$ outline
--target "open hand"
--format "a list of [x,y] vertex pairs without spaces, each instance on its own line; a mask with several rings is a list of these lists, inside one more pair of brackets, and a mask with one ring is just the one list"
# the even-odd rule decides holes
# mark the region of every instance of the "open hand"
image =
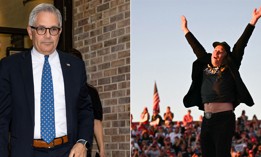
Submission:
[[252,18],[250,22],[250,24],[255,25],[260,17],[261,17],[261,6],[259,9],[255,8],[252,14]]
[[189,31],[187,25],[187,20],[185,16],[181,16],[181,29],[183,30],[184,34],[188,33]]

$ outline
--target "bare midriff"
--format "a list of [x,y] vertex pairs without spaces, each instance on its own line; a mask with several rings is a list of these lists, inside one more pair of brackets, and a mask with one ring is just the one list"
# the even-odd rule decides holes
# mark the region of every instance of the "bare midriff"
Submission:
[[207,112],[215,113],[227,111],[232,111],[233,109],[233,104],[228,102],[213,102],[211,103],[205,103],[204,106],[204,111]]

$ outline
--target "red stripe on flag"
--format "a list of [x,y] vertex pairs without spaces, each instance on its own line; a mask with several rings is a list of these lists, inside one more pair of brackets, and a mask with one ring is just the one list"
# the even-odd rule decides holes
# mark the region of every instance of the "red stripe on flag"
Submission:
[[158,110],[159,113],[160,111],[160,109],[159,104],[160,100],[157,88],[156,82],[155,81],[154,88],[153,103],[153,110]]

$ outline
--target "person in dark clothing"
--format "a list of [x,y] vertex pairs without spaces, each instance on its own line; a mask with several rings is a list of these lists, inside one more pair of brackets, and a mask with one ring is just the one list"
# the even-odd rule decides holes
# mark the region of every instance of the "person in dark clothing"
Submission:
[[170,106],[167,106],[166,111],[164,114],[164,121],[168,121],[172,122],[172,121],[174,117],[174,113],[172,112],[171,111]]
[[[86,156],[86,152],[93,140],[93,112],[91,102],[88,95],[88,90],[85,85],[87,80],[84,62],[61,51],[57,47],[62,31],[62,26],[63,22],[61,13],[56,7],[48,3],[42,3],[35,6],[29,14],[27,29],[28,36],[33,45],[30,49],[6,57],[0,61],[0,157],[7,157],[9,156],[14,157],[66,157],[79,157]],[[7,149],[10,144],[10,151]]]
[[182,25],[181,26],[187,40],[198,59],[193,64],[192,79],[192,83],[190,88],[183,100],[185,107],[198,106],[200,110],[204,110],[204,115],[201,132],[200,139],[203,157],[231,157],[230,153],[232,138],[235,128],[235,115],[233,111],[240,103],[244,103],[249,106],[254,105],[253,99],[248,91],[239,74],[239,70],[244,53],[244,50],[251,36],[257,22],[261,15],[261,8],[257,9],[254,9],[250,23],[246,27],[243,33],[230,52],[230,46],[225,42],[214,42],[213,44],[214,50],[212,54],[208,53],[190,31],[187,26],[187,21],[184,15],[181,18]]
[[241,116],[239,118],[238,116],[237,123],[241,132],[243,132],[245,130],[245,126],[246,126],[248,120],[248,116],[245,115],[245,110],[242,110]]
[[153,126],[161,126],[161,125],[163,121],[162,117],[159,115],[159,111],[157,110],[153,110],[153,116],[152,114],[150,125]]
[[[91,99],[93,107],[94,115],[94,133],[99,149],[99,155],[102,157],[106,156],[105,155],[105,152],[103,138],[103,130],[102,126],[103,114],[102,105],[100,99],[99,94],[96,88],[91,85],[87,83],[87,86],[89,90],[89,92]],[[88,150],[88,157],[90,157],[90,154]]]
[[[102,104],[100,99],[99,94],[96,88],[88,83],[87,82],[87,86],[89,91],[89,95],[90,95],[93,107],[94,121],[94,133],[99,149],[99,156],[104,157],[105,155],[104,143],[103,138],[103,130],[102,126],[103,114]],[[70,52],[75,56],[83,60],[83,58],[81,52],[76,49],[72,49]],[[89,149],[86,156],[91,157],[91,149]],[[96,156],[98,156],[98,153],[96,153]]]

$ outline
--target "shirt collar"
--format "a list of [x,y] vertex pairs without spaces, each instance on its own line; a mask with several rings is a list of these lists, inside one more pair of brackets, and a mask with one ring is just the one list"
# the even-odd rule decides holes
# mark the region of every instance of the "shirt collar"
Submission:
[[[45,55],[39,52],[33,47],[32,51],[31,52],[32,55],[36,58],[40,60],[44,61],[44,57]],[[50,61],[54,59],[58,54],[57,50],[56,50],[51,54],[49,55],[49,59],[48,60]]]

